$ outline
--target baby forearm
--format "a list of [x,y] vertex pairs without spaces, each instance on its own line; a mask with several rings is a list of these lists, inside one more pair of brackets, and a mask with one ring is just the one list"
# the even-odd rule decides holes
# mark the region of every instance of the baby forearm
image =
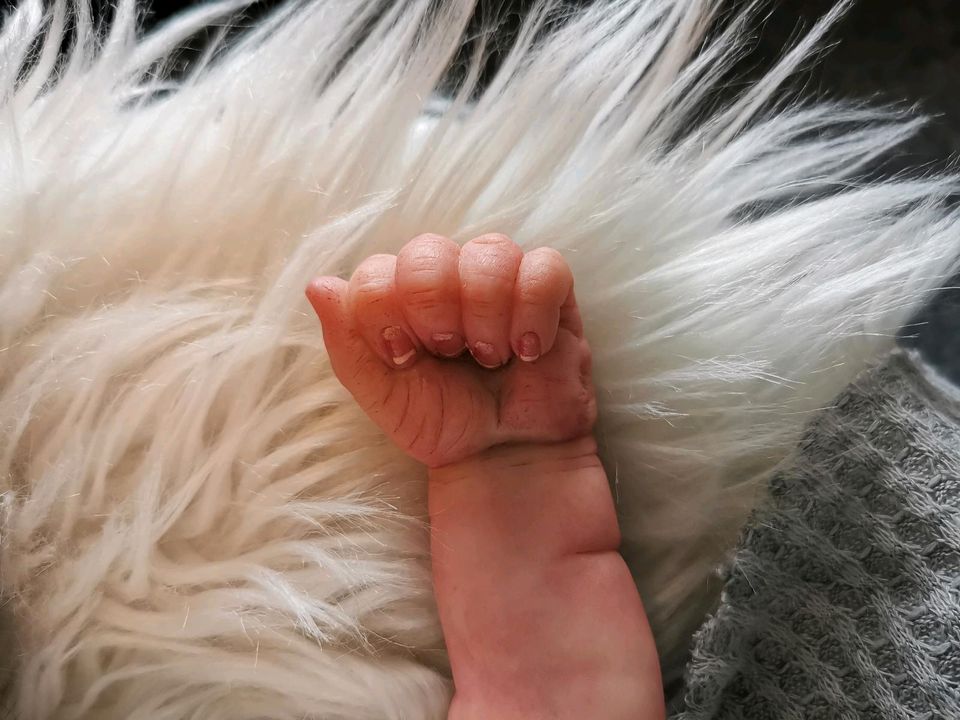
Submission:
[[632,579],[617,551],[620,539],[612,497],[592,436],[561,444],[503,446],[456,464],[431,470],[430,499],[436,593],[457,689],[450,717],[454,720],[495,720],[553,718],[657,718],[663,715],[662,695],[645,680],[658,673],[650,632]]

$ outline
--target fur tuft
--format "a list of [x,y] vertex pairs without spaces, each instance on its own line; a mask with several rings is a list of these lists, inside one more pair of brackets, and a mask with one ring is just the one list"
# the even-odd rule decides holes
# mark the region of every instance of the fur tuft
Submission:
[[362,416],[331,374],[319,333],[301,291],[312,275],[346,273],[366,254],[395,251],[410,237],[430,230],[463,241],[485,231],[507,232],[525,248],[553,245],[571,260],[592,346],[601,413],[598,435],[622,515],[626,552],[655,627],[668,677],[678,673],[688,639],[713,600],[712,579],[772,471],[787,456],[801,426],[881,351],[932,289],[957,267],[959,219],[942,208],[955,178],[862,181],[865,168],[916,130],[918,120],[864,107],[780,103],[777,86],[814,52],[835,11],[738,100],[705,114],[717,82],[740,51],[744,17],[707,39],[715,6],[707,0],[616,0],[570,15],[545,2],[533,12],[491,83],[478,90],[485,35],[475,42],[450,101],[436,102],[474,10],[469,1],[332,0],[292,4],[237,39],[215,43],[183,78],[169,73],[179,47],[204,28],[228,22],[243,2],[203,5],[145,36],[137,32],[137,7],[123,0],[109,29],[96,29],[86,4],[34,0],[7,17],[0,38],[0,227],[0,591],[20,662],[6,694],[18,718],[125,718],[129,720],[443,718],[450,690],[430,588],[422,469],[397,454]]

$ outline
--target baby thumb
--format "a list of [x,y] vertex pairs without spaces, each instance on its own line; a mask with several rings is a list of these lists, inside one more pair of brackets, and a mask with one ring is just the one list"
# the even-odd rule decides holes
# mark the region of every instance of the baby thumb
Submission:
[[332,276],[318,276],[308,284],[305,293],[325,328],[328,321],[335,322],[344,319],[347,284],[345,280]]
[[337,366],[342,366],[350,352],[351,346],[362,340],[352,331],[350,319],[347,310],[347,282],[337,277],[324,276],[313,279],[307,287],[306,296],[321,322],[325,346],[335,371],[340,377],[341,373]]
[[368,346],[355,328],[347,304],[347,282],[337,277],[323,276],[311,281],[306,290],[306,296],[318,316],[322,326],[324,343],[333,369],[339,380],[363,406],[382,389],[381,385],[387,381],[382,363]]
[[347,285],[346,281],[336,277],[328,276],[321,276],[312,280],[308,285],[305,292],[306,296],[319,318],[326,332],[328,326],[335,331],[345,318],[345,304]]

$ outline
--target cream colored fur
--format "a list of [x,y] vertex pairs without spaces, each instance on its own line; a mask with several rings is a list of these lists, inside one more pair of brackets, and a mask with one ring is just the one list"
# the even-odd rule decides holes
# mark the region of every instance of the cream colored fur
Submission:
[[[703,43],[715,6],[706,0],[615,0],[570,17],[548,3],[535,12],[490,87],[476,95],[477,56],[453,102],[437,104],[435,89],[462,40],[472,4],[451,0],[431,15],[426,1],[327,0],[291,6],[228,45],[216,45],[179,81],[164,71],[171,53],[203,25],[223,26],[241,2],[205,5],[142,37],[131,2],[122,2],[108,36],[99,41],[85,5],[25,3],[5,22],[0,40],[0,591],[16,667],[5,696],[18,719],[442,719],[450,690],[430,588],[423,469],[399,455],[360,413],[332,375],[302,287],[316,273],[346,273],[368,253],[392,252],[421,231],[445,233],[461,242],[487,230],[508,233],[525,248],[556,246],[571,261],[594,355],[602,415],[597,435],[621,511],[628,558],[658,634],[667,675],[676,675],[689,637],[713,599],[713,577],[770,472],[789,453],[801,425],[877,353],[956,262],[960,223],[940,207],[953,179],[858,182],[863,168],[913,132],[917,121],[844,105],[775,103],[777,87],[816,47],[820,25],[758,84],[702,119],[709,90],[740,50],[744,19]],[[56,54],[64,33],[75,41],[63,65]]]

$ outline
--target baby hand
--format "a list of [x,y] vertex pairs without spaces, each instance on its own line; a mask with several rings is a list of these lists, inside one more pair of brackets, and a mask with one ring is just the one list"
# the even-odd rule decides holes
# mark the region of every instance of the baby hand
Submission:
[[428,465],[433,583],[455,686],[449,720],[500,720],[664,718],[663,699],[655,645],[630,573],[616,550],[620,539],[612,496],[591,432],[597,413],[590,377],[590,353],[574,297],[571,271],[558,252],[543,247],[524,254],[510,239],[489,234],[460,246],[443,237],[424,235],[409,242],[397,256],[379,255],[365,259],[349,281],[326,277],[315,280],[306,291],[322,322],[324,338],[334,371],[363,409],[404,452]]
[[571,270],[558,251],[543,247],[524,254],[514,242],[502,235],[484,235],[461,246],[444,237],[423,234],[407,243],[397,256],[376,254],[363,261],[348,282],[330,276],[312,281],[306,292],[323,325],[324,339],[334,372],[364,410],[404,452],[433,468],[446,465],[500,444],[518,442],[559,442],[589,434],[597,415],[590,375],[590,353],[574,296]]

